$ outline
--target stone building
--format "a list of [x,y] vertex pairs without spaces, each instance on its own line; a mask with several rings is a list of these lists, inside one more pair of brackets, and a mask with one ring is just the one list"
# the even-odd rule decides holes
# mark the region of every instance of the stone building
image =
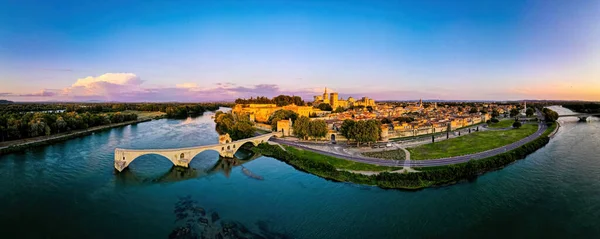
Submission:
[[332,108],[334,110],[339,107],[341,107],[345,109],[350,107],[357,106],[365,107],[369,106],[374,107],[375,105],[375,101],[367,97],[363,97],[363,98],[359,100],[355,100],[354,98],[350,97],[346,100],[340,98],[338,93],[336,92],[327,93],[327,88],[325,88],[323,95],[314,96],[313,106],[317,106],[324,103],[329,104]]
[[292,123],[291,119],[287,119],[289,120],[281,120],[277,121],[277,132],[280,132],[282,137],[288,136],[292,136],[293,132],[292,127]]
[[285,106],[278,106],[275,104],[236,104],[232,110],[232,113],[236,115],[247,115],[251,121],[256,122],[267,122],[269,118],[275,111],[282,110],[288,110],[292,111],[296,113],[300,116],[304,116],[309,117],[314,111],[313,106],[298,106],[293,104]]

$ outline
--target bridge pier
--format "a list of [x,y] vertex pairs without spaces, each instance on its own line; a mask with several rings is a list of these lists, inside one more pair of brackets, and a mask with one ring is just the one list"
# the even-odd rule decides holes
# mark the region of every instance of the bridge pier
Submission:
[[587,122],[587,118],[589,117],[586,116],[582,116],[584,117],[579,117],[579,121],[582,122]]

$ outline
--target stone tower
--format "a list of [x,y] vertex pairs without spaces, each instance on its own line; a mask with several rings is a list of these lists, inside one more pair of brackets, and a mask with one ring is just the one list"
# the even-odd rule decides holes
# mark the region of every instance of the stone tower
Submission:
[[323,94],[323,103],[329,103],[329,97],[327,93],[327,89],[326,86]]
[[338,105],[338,93],[334,92],[333,91],[330,95],[330,104],[333,110],[335,110]]

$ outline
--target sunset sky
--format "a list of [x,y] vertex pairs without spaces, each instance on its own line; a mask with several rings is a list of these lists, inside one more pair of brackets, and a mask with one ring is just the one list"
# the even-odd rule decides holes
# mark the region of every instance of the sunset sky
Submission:
[[294,94],[309,99],[327,87],[343,96],[369,96],[378,100],[440,99],[445,100],[508,100],[531,99],[600,100],[600,0],[550,0],[528,1],[523,0],[391,1],[67,1],[0,1],[0,99],[19,101],[200,101],[223,100],[262,95],[271,97],[281,94]]

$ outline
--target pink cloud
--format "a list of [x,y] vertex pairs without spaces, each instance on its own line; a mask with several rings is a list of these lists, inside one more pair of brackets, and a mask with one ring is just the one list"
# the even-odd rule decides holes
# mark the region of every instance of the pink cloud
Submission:
[[144,87],[144,81],[138,76],[132,73],[107,73],[96,77],[92,76],[78,79],[69,87],[57,90],[43,90],[39,92],[28,94],[20,94],[4,93],[0,95],[21,100],[25,97],[29,100],[85,101],[91,100],[110,101],[136,102],[151,101],[171,101],[190,102],[224,100],[234,100],[237,98],[245,98],[253,96],[266,96],[271,97],[282,94],[297,95],[309,99],[314,95],[314,91],[309,89],[289,90],[282,90],[278,85],[272,84],[262,84],[241,86],[229,82],[206,86],[202,86],[196,83],[190,82],[180,84],[170,87]]
[[57,93],[51,90],[45,89],[36,93],[26,94],[21,94],[18,96],[25,97],[52,97],[57,95]]

